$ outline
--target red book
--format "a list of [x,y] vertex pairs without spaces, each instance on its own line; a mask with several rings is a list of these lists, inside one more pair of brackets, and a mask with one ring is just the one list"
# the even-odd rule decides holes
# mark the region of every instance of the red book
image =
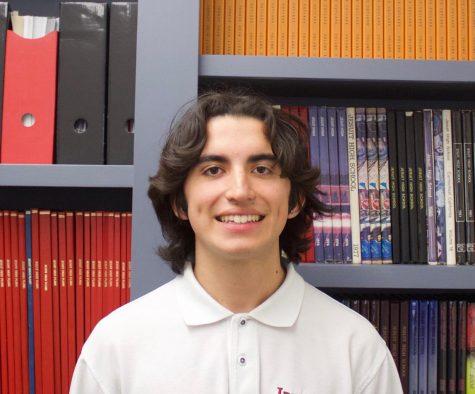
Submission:
[[130,302],[131,277],[131,243],[132,221],[132,215],[131,213],[127,213],[127,293],[126,302]]
[[40,293],[41,297],[41,323],[42,345],[42,361],[43,393],[54,393],[54,369],[53,340],[53,311],[52,284],[51,273],[52,269],[51,258],[51,230],[50,211],[39,211],[40,247],[40,261],[41,289]]
[[114,310],[120,306],[120,275],[121,267],[120,258],[121,236],[120,230],[121,228],[121,218],[119,213],[114,213],[114,251],[113,255],[114,261]]
[[96,324],[102,318],[103,314],[103,213],[99,211],[96,214],[96,227],[97,225],[96,234],[96,287],[96,292],[97,296],[96,301],[96,310],[97,314],[95,320]]
[[35,394],[43,393],[42,382],[42,362],[41,319],[41,313],[40,292],[41,288],[40,279],[40,249],[39,242],[40,244],[39,231],[39,214],[37,209],[32,209],[31,214],[32,238],[32,251],[33,273],[33,298],[34,320],[34,348],[35,356],[34,354],[35,362]]
[[[1,150],[1,163],[38,163],[51,164],[53,160],[53,148],[56,96],[56,81],[57,47],[58,32],[52,32],[41,38],[35,39],[26,39],[8,30],[6,39],[3,110],[3,124]],[[31,126],[27,125],[20,121],[27,112],[34,114],[35,120]]]
[[51,212],[51,246],[52,268],[52,288],[51,286],[53,303],[53,343],[54,365],[55,394],[62,394],[61,375],[61,342],[60,319],[60,280],[59,265],[58,236],[58,214],[55,212]]
[[120,291],[120,305],[124,305],[126,303],[127,293],[126,289],[127,289],[126,285],[127,281],[127,257],[126,253],[127,247],[126,248],[127,238],[127,218],[126,213],[121,213],[120,218],[120,259],[121,269],[120,278],[121,282]]
[[108,308],[107,313],[103,314],[105,315],[111,312],[114,308],[114,285],[115,281],[114,258],[114,212],[107,212],[107,220],[108,224],[107,241],[107,257],[105,254],[104,260],[108,259],[108,275],[107,273],[109,290],[108,295]]
[[6,211],[4,213],[4,237],[5,259],[6,285],[6,320],[7,340],[8,378],[9,390],[12,394],[16,392],[15,374],[14,345],[13,335],[14,327],[13,317],[14,313],[13,306],[13,270],[11,250],[10,216],[10,212]]
[[4,231],[4,212],[0,210],[0,353],[1,393],[8,393],[8,377],[7,354],[7,333],[6,310],[6,306],[5,302],[6,298],[6,279],[5,256],[4,239],[3,241]]
[[68,315],[67,282],[66,242],[66,221],[64,213],[58,213],[58,249],[59,271],[59,285],[60,317],[60,342],[61,350],[60,359],[61,383],[62,393],[67,394],[69,385],[68,382],[69,367],[68,354],[68,323],[67,319]]
[[98,308],[97,303],[97,265],[96,261],[97,257],[97,217],[96,212],[91,212],[91,232],[90,236],[91,242],[91,306],[91,315],[90,319],[91,323],[91,332],[97,322],[96,317],[98,315],[97,308]]
[[112,307],[112,288],[110,285],[110,268],[110,257],[111,243],[109,242],[111,225],[111,221],[108,212],[103,212],[102,242],[102,276],[103,274],[102,289],[103,299],[102,316],[100,317],[107,315],[110,311]]
[[84,215],[84,321],[85,325],[84,332],[84,340],[87,339],[91,331],[91,260],[90,262],[91,248],[90,242],[91,236],[91,218],[90,213],[86,212]]
[[18,213],[18,238],[19,244],[18,248],[19,252],[20,276],[20,315],[21,327],[20,331],[21,345],[22,375],[22,384],[24,393],[29,393],[29,376],[28,353],[28,327],[27,304],[27,272],[26,251],[25,213]]
[[76,303],[75,298],[75,265],[74,258],[75,254],[74,245],[74,218],[72,212],[66,212],[66,252],[67,284],[68,312],[67,320],[68,322],[68,388],[71,381],[77,359],[76,356],[76,328],[75,307]]
[[84,272],[83,262],[84,244],[84,217],[82,212],[76,212],[75,217],[76,250],[76,342],[76,354],[79,355],[84,343],[84,282],[83,278]]
[[12,279],[12,283],[13,295],[12,299],[13,317],[13,335],[14,357],[15,379],[15,384],[18,392],[23,392],[22,383],[21,344],[21,336],[20,329],[21,331],[20,308],[20,272],[18,254],[18,212],[14,211],[10,211],[10,226],[11,248]]

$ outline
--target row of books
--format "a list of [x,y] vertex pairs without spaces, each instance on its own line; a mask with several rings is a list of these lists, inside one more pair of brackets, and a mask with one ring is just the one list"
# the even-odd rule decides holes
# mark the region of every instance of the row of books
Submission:
[[332,208],[332,214],[315,218],[313,225],[314,248],[305,255],[304,261],[378,264],[393,263],[425,263],[437,265],[475,264],[475,228],[473,183],[475,112],[470,110],[432,110],[398,111],[382,108],[291,107],[282,107],[297,116],[309,126],[309,152],[312,165],[321,168],[320,190],[325,204]]
[[54,212],[34,209],[26,212],[0,211],[0,392],[5,394],[54,393],[68,393],[72,374],[83,344],[98,321],[113,310],[130,300],[131,213],[105,212]]
[[343,303],[362,315],[372,323],[386,342],[392,354],[402,382],[404,393],[460,393],[475,394],[475,303],[464,300],[425,300],[409,299],[402,300],[373,298],[371,299],[340,299]]
[[0,163],[35,164],[133,164],[136,41],[137,29],[137,2],[96,3],[92,2],[65,2],[60,5],[59,31],[52,31],[38,38],[36,34],[48,19],[41,17],[19,16],[17,12],[12,12],[12,23],[18,34],[9,29],[9,14],[8,3],[0,3],[0,98],[2,106],[2,121],[0,129]]
[[384,1],[358,0],[200,0],[200,48],[202,54],[212,54],[311,57],[438,60],[475,60],[475,2],[471,0],[415,0],[411,1],[395,0]]

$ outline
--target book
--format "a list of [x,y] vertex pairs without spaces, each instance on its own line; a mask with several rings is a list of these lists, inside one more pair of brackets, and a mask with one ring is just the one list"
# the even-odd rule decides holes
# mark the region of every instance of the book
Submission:
[[427,371],[428,375],[427,392],[430,394],[437,394],[437,369],[438,339],[438,302],[434,300],[430,300],[428,303],[428,346],[427,350],[428,354],[428,369]]
[[76,335],[76,354],[79,355],[85,340],[84,325],[84,212],[74,212],[75,254],[75,277],[76,281],[75,286],[75,300],[76,302],[75,307]]
[[[235,19],[234,42],[234,55],[245,55],[245,50],[246,32],[245,28],[246,16],[246,0],[235,0]],[[272,55],[269,52],[268,55]]]
[[384,20],[384,1],[373,1],[373,38],[372,36],[373,43],[373,58],[378,59],[384,58],[384,29],[385,25]]
[[362,0],[352,0],[352,58],[362,58],[363,56],[363,9],[363,5]]
[[319,57],[320,55],[321,42],[320,29],[319,20],[320,22],[320,0],[310,0],[310,16],[309,39],[309,57]]
[[332,0],[330,4],[330,56],[333,58],[337,57],[341,57],[342,49],[342,0]]
[[426,47],[425,52],[426,60],[437,60],[437,47],[436,24],[436,0],[425,0],[425,27]]
[[[266,55],[267,50],[266,45],[267,47],[267,0],[257,0],[257,4],[256,21],[257,25],[256,30],[256,55],[261,56]],[[230,20],[231,16],[226,16],[226,21]],[[231,33],[235,32],[234,31],[233,26],[233,22],[229,24],[233,27]],[[234,12],[234,9],[231,11]],[[227,22],[226,27],[227,29]]]
[[457,46],[458,56],[458,60],[465,61],[469,60],[468,51],[468,1],[462,0],[457,0],[457,34],[458,38],[457,40],[458,48]]
[[429,302],[425,300],[421,300],[419,303],[419,331],[418,366],[418,389],[419,393],[427,393],[428,373],[428,335],[429,333],[428,328],[429,324],[428,317],[429,308],[428,310]]
[[320,57],[327,58],[331,56],[331,6],[332,0],[320,0]]
[[91,331],[91,215],[89,212],[85,212],[84,215],[84,324],[84,336],[85,340],[88,338]]
[[447,60],[452,60],[450,61],[458,60],[458,40],[457,33],[458,27],[457,4],[457,0],[446,0],[446,9],[447,39],[446,37],[447,45]]
[[67,295],[67,341],[68,363],[68,382],[70,382],[73,374],[77,358],[76,349],[76,316],[75,312],[76,300],[75,287],[76,289],[75,266],[76,266],[74,248],[74,241],[75,237],[74,230],[74,217],[72,212],[65,212],[66,236],[66,263]]
[[50,218],[51,226],[51,281],[53,321],[53,342],[54,370],[54,379],[55,393],[62,393],[61,380],[61,338],[60,323],[61,319],[60,310],[60,294],[59,271],[59,265],[58,261],[59,257],[58,242],[58,214],[55,212],[51,212]]
[[466,379],[466,368],[467,346],[467,301],[463,300],[459,300],[457,303],[457,333],[456,337],[457,345],[457,393],[465,393]]
[[[225,21],[224,30],[224,54],[229,55],[234,55],[235,51],[234,47],[235,43],[235,0],[225,0],[225,4],[224,17]],[[263,55],[265,55],[265,46]]]
[[288,56],[294,57],[298,56],[299,50],[299,0],[288,0]]
[[471,116],[471,112],[467,110],[462,110],[462,124],[464,153],[464,194],[465,212],[466,248],[466,256],[468,264],[475,264],[475,214],[473,204],[475,200],[475,196],[473,187],[474,183],[473,160],[474,149],[473,145],[473,141]]
[[245,55],[256,55],[257,31],[257,0],[246,0],[246,6],[245,4],[246,14],[245,42]]
[[400,302],[396,300],[390,300],[390,321],[389,344],[389,348],[394,360],[396,366],[400,366],[400,348],[399,334],[400,328]]
[[447,393],[456,393],[457,389],[457,301],[449,300],[448,303],[448,329],[447,333],[448,341],[447,368]]
[[445,0],[435,0],[435,22],[436,30],[436,60],[447,60],[447,21],[446,17],[447,13]]
[[68,286],[66,240],[66,217],[64,212],[58,212],[58,250],[59,272],[60,312],[61,319],[60,322],[60,345],[62,350],[60,354],[61,374],[61,386],[63,391],[69,386],[68,335]]
[[467,394],[471,394],[475,393],[475,302],[471,302],[467,304],[467,326],[466,330],[467,340],[466,379],[466,388]]
[[[267,56],[277,56],[278,50],[277,52],[278,34],[278,0],[268,0],[267,11]],[[244,1],[242,0],[235,0],[238,1]]]
[[342,0],[341,3],[341,58],[352,58],[352,11],[352,0]]
[[[225,0],[213,0],[213,50],[212,54],[224,54],[224,46],[225,14]],[[112,22],[112,6],[110,12],[110,19]]]
[[380,331],[380,300],[378,299],[372,299],[370,303],[370,321],[378,332]]
[[418,239],[417,205],[416,190],[416,178],[417,174],[415,154],[415,140],[414,117],[413,111],[405,111],[405,133],[406,155],[406,160],[407,192],[407,199],[409,231],[410,262],[415,263],[419,262]]
[[390,59],[394,58],[394,0],[384,0],[384,27],[383,31],[384,47],[384,59]]
[[426,39],[425,30],[426,26],[425,7],[425,0],[415,0],[415,10],[414,14],[415,26],[415,60],[425,60],[426,56]]
[[404,0],[404,41],[405,59],[415,59],[415,30],[416,26],[415,19],[415,0]]
[[392,259],[394,263],[401,263],[400,246],[400,231],[399,200],[399,175],[397,150],[398,144],[397,140],[396,115],[393,110],[388,110],[387,115],[388,141],[389,178],[390,202],[390,211],[392,250]]
[[203,33],[202,44],[202,54],[212,54],[214,49],[213,44],[214,35],[213,34],[214,11],[213,7],[214,1],[212,0],[202,0],[201,7],[200,7],[203,12],[203,22],[202,27]]
[[410,313],[409,322],[409,371],[408,392],[411,394],[418,394],[418,365],[419,343],[419,304],[417,300],[411,300],[410,303],[409,315]]
[[288,0],[278,0],[277,38],[277,56],[288,56]]
[[410,356],[409,349],[409,306],[409,300],[402,300],[400,303],[400,337],[399,360],[399,367],[398,369],[401,381],[402,386],[407,390],[409,383],[409,360]]
[[387,346],[389,347],[390,343],[390,305],[389,300],[386,299],[382,299],[380,303],[381,310],[380,311],[381,316],[380,325],[380,334],[384,341],[385,341]]
[[394,59],[404,59],[405,55],[405,50],[404,43],[405,45],[404,26],[405,28],[404,21],[404,1],[395,0],[394,3],[394,36]]

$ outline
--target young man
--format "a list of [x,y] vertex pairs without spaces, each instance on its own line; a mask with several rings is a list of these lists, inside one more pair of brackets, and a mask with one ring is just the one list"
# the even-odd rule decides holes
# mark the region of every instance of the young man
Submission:
[[208,93],[197,100],[173,127],[163,150],[157,175],[151,178],[149,193],[168,244],[160,249],[160,254],[178,275],[174,280],[112,313],[98,324],[82,350],[72,381],[71,393],[339,393],[402,393],[400,381],[390,352],[371,324],[362,317],[306,283],[289,263],[280,257],[283,252],[294,262],[309,243],[303,236],[315,213],[320,215],[325,209],[315,192],[319,171],[309,167],[302,126],[261,98],[228,93]]

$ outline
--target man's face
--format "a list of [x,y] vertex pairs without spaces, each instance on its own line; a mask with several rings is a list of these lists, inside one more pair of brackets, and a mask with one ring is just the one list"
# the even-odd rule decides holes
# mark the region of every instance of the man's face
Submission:
[[279,238],[288,218],[296,216],[298,212],[289,214],[288,204],[290,191],[290,182],[288,178],[281,178],[281,169],[275,160],[270,144],[265,135],[263,122],[250,117],[227,116],[212,117],[207,124],[207,142],[201,154],[199,163],[189,173],[184,185],[184,191],[188,207],[187,217],[195,233],[197,254],[200,250],[213,255],[231,258],[269,256],[269,252],[279,254]]

